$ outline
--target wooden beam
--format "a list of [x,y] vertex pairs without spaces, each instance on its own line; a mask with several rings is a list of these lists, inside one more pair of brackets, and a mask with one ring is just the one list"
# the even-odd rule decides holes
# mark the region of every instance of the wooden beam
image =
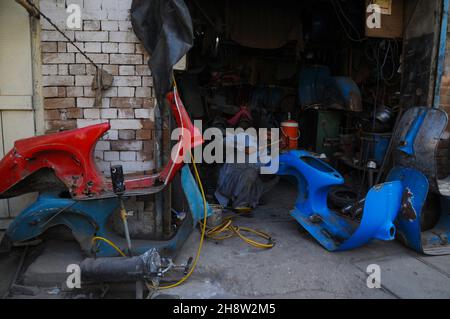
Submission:
[[40,18],[40,15],[38,11],[27,2],[27,0],[15,0],[15,1],[26,9],[30,15],[38,19]]

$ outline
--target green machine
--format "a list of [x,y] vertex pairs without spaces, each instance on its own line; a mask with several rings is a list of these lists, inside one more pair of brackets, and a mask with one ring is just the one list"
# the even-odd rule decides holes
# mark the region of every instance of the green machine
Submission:
[[300,142],[300,147],[317,153],[325,153],[329,158],[338,150],[337,147],[341,132],[341,124],[344,118],[343,111],[333,110],[311,109],[310,110],[303,111],[299,117],[301,135]]

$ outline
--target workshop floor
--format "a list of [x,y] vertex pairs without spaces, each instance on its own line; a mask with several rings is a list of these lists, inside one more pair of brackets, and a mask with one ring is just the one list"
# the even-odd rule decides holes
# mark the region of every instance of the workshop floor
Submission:
[[[438,257],[427,257],[416,254],[396,242],[374,242],[360,249],[341,253],[330,253],[324,249],[303,230],[297,224],[288,214],[295,202],[296,190],[289,184],[281,182],[264,198],[267,203],[256,210],[253,218],[240,218],[235,221],[237,225],[248,226],[271,233],[276,241],[276,246],[270,250],[260,250],[252,248],[239,239],[235,238],[220,242],[206,241],[196,270],[192,277],[182,286],[163,292],[162,298],[348,298],[450,298],[450,256]],[[52,288],[65,277],[65,265],[82,259],[76,244],[68,242],[49,242],[41,254],[28,268],[23,277],[23,284],[29,286],[37,285],[47,286],[38,297],[53,298],[64,296],[59,291]],[[367,278],[366,269],[371,263],[381,266],[381,289],[368,289],[366,282]],[[189,256],[195,256],[200,236],[198,232],[194,232],[186,243],[178,257],[178,262],[185,262]],[[0,257],[0,290],[4,289],[5,277],[13,272],[12,263],[18,256]],[[112,289],[107,296],[114,297],[132,297],[133,294],[119,290],[115,293]]]

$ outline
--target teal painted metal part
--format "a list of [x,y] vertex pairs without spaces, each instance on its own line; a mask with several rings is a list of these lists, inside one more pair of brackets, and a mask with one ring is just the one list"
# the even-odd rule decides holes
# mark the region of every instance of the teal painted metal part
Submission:
[[398,181],[378,185],[370,190],[366,198],[362,219],[359,224],[329,209],[327,203],[327,196],[332,186],[342,185],[344,181],[343,177],[333,168],[324,162],[316,158],[306,151],[291,151],[280,156],[280,164],[279,175],[295,177],[298,189],[298,196],[295,208],[291,215],[323,246],[330,251],[342,251],[360,247],[373,239],[388,240],[394,240],[396,231],[394,223],[400,209],[403,192],[403,184]]
[[[84,201],[75,201],[71,199],[62,198],[56,193],[46,193],[39,196],[38,200],[20,214],[12,223],[6,233],[7,238],[13,243],[22,243],[39,237],[47,230],[56,226],[65,226],[69,228],[84,251],[88,254],[92,254],[92,237],[97,236],[106,238],[112,241],[125,252],[127,245],[125,239],[114,232],[110,226],[111,215],[115,212],[120,204],[116,198]],[[196,225],[204,216],[203,199],[194,178],[186,164],[181,171],[182,186],[189,204],[190,212],[173,238],[166,241],[133,240],[133,254],[140,255],[152,248],[171,254],[181,247]],[[118,256],[118,252],[105,242],[98,242],[95,254],[100,257],[111,257]],[[207,210],[209,216],[212,211],[208,204]]]

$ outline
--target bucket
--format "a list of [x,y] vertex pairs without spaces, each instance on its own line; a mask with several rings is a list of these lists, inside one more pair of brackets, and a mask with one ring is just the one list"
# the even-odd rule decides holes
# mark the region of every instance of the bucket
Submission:
[[286,149],[290,150],[294,150],[298,149],[298,141],[300,137],[299,125],[297,121],[292,120],[288,120],[286,121],[281,123],[281,130],[282,136],[285,142],[286,148]]

